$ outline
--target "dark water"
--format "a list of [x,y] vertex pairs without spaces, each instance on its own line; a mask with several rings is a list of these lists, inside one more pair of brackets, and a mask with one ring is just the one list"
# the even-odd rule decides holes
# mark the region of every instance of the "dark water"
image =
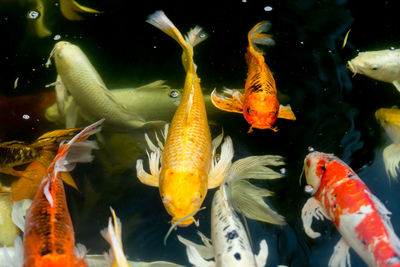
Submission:
[[[359,1],[238,1],[199,1],[195,2],[177,1],[79,1],[105,13],[95,16],[88,15],[86,20],[74,22],[63,19],[56,1],[46,1],[45,23],[53,33],[50,37],[40,38],[36,36],[26,15],[29,10],[34,10],[34,4],[22,1],[3,0],[0,4],[0,69],[0,93],[9,97],[52,90],[43,86],[54,81],[56,76],[55,68],[45,69],[44,64],[55,42],[52,37],[58,33],[62,39],[80,46],[110,88],[134,87],[159,79],[165,79],[171,87],[181,88],[184,80],[184,72],[180,62],[181,50],[175,42],[157,29],[145,23],[146,16],[161,8],[181,31],[185,32],[198,23],[210,34],[210,38],[195,49],[195,59],[203,88],[243,88],[246,75],[244,56],[249,28],[261,20],[270,20],[276,45],[266,50],[266,61],[274,73],[279,91],[286,95],[297,117],[296,122],[278,121],[279,132],[255,130],[253,134],[247,134],[248,126],[240,114],[226,113],[210,119],[220,125],[214,127],[213,135],[217,135],[222,125],[226,134],[232,137],[235,149],[235,160],[249,155],[278,154],[286,157],[287,178],[264,184],[277,194],[267,200],[287,219],[288,226],[280,227],[249,221],[256,253],[261,239],[267,239],[269,250],[268,267],[280,264],[295,266],[326,266],[334,246],[340,237],[330,222],[315,222],[315,227],[322,231],[322,236],[315,240],[305,237],[299,213],[307,197],[298,181],[308,146],[324,152],[334,153],[348,163],[392,213],[392,222],[396,232],[400,234],[399,182],[389,183],[383,166],[382,149],[388,144],[385,135],[375,120],[374,113],[378,108],[398,105],[400,96],[392,85],[359,76],[352,78],[344,63],[362,51],[397,48],[400,29],[397,21],[398,11],[395,7],[396,1],[375,1],[369,4]],[[84,243],[91,253],[101,253],[109,248],[98,232],[106,226],[111,205],[122,220],[124,249],[130,259],[147,261],[166,260],[189,266],[184,246],[178,242],[175,231],[171,236],[166,247],[161,242],[169,227],[170,218],[163,208],[157,189],[143,185],[136,178],[134,160],[131,167],[116,174],[107,174],[104,161],[113,164],[112,157],[107,157],[100,149],[93,164],[81,164],[72,173],[81,191],[67,190],[67,196],[78,242]],[[58,127],[45,121],[32,118],[15,125],[6,120],[0,126],[2,140],[33,140],[43,132]],[[209,208],[196,215],[200,221],[199,230],[210,237],[209,210],[214,190],[210,191],[203,205]],[[196,226],[178,229],[179,234],[191,240],[200,242],[195,233]],[[353,266],[366,266],[352,251],[351,258]],[[132,150],[132,158],[145,158],[143,151],[125,147]],[[351,28],[346,48],[341,49],[345,33]],[[19,77],[18,87],[14,90],[13,83]],[[273,11],[264,11],[265,6],[271,6]],[[1,108],[2,115],[12,112]]]

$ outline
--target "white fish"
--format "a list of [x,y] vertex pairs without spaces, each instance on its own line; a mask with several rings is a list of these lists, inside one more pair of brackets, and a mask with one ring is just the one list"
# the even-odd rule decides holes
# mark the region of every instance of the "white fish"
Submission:
[[400,93],[400,49],[391,50],[387,49],[387,50],[372,51],[364,52],[360,52],[358,56],[347,62],[347,67],[355,74],[359,73],[367,76],[374,79],[385,82],[393,84]]
[[[51,85],[55,85],[58,107],[60,113],[65,115],[67,128],[72,128],[75,126],[78,114],[86,120],[90,122],[105,118],[105,123],[124,128],[134,129],[149,126],[160,126],[166,122],[160,121],[146,121],[139,115],[128,111],[110,92],[95,69],[86,56],[79,47],[68,42],[57,42],[49,57],[54,57],[58,75],[56,82]],[[64,103],[69,92],[73,98],[71,104],[65,110]],[[46,65],[50,65],[50,58]]]
[[[199,232],[200,237],[205,245],[198,245],[178,235],[179,240],[187,246],[187,252],[189,260],[194,266],[204,267],[227,266],[265,266],[267,261],[268,253],[268,247],[265,240],[260,241],[260,250],[258,255],[254,255],[245,229],[235,211],[241,211],[246,217],[275,224],[284,224],[284,218],[274,211],[264,202],[263,197],[273,195],[269,190],[257,187],[248,182],[246,179],[275,179],[283,177],[282,175],[265,166],[265,165],[278,166],[283,164],[282,157],[278,156],[267,156],[254,156],[239,160],[234,163],[228,171],[226,179],[214,196],[212,204],[211,224],[212,238],[212,242]],[[214,261],[208,260],[214,257]]]

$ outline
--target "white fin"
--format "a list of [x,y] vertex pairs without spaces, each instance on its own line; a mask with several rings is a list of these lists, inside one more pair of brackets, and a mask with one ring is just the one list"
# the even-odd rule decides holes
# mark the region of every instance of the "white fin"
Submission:
[[196,248],[192,246],[188,246],[186,249],[186,250],[188,257],[190,263],[193,264],[194,267],[216,267],[216,265],[214,261],[207,261],[204,259],[202,257],[196,249]]
[[183,236],[178,235],[178,240],[182,243],[187,247],[191,246],[195,248],[201,257],[207,260],[213,258],[214,258],[214,253],[213,246],[208,242],[204,244],[206,245],[200,245],[193,242],[189,240],[182,237]]
[[27,211],[30,207],[32,200],[30,199],[22,199],[24,200],[17,201],[13,203],[11,216],[13,222],[23,233],[25,229],[25,218]]
[[260,249],[258,255],[255,256],[256,260],[256,263],[257,267],[262,267],[266,265],[268,257],[268,254],[269,252],[267,243],[265,239],[262,239],[260,243]]
[[143,165],[143,161],[140,159],[137,160],[136,165],[136,171],[138,179],[144,184],[151,186],[158,187],[159,185],[159,180],[161,168],[160,160],[161,158],[161,153],[159,149],[154,150],[156,151],[151,152],[147,152],[149,163],[150,170],[150,174],[145,171],[144,170]]
[[252,43],[254,47],[257,51],[261,51],[260,50],[257,46],[257,44],[271,46],[275,45],[275,42],[271,35],[262,34],[269,30],[272,24],[268,21],[264,21],[264,22],[260,24],[257,28],[253,28],[250,34],[250,38]]
[[87,249],[83,244],[77,243],[75,247],[74,248],[74,253],[78,259],[83,259],[85,258],[87,253]]
[[227,192],[229,200],[237,212],[242,213],[247,217],[256,220],[281,225],[285,224],[284,217],[272,210],[270,206],[265,203],[264,198],[273,194],[269,190],[252,185],[247,179],[255,179],[266,180],[282,178],[283,175],[264,165],[279,166],[284,164],[282,156],[264,155],[266,156],[253,156],[238,160],[232,164],[228,171],[224,182],[227,184]]
[[24,250],[23,243],[21,237],[17,235],[15,238],[14,243],[14,247],[15,251],[14,256],[14,263],[16,267],[20,267],[23,266],[24,260]]
[[395,80],[392,82],[393,84],[400,93],[400,85],[399,81]]
[[335,246],[334,251],[329,261],[328,266],[331,267],[347,267],[345,266],[351,267],[350,257],[349,250],[349,246],[345,241],[343,237],[342,237]]
[[[224,179],[228,170],[232,163],[232,159],[234,154],[233,144],[231,139],[228,135],[222,144],[221,149],[220,159],[217,161],[215,157],[216,147],[213,147],[211,165],[210,170],[208,175],[209,179],[208,188],[214,188],[220,185]],[[221,142],[222,136],[221,135],[213,140],[213,145]]]
[[80,113],[80,108],[78,104],[72,99],[70,103],[66,109],[65,116],[65,122],[66,128],[76,128],[78,117],[79,111]]
[[58,75],[56,81],[54,85],[55,85],[56,98],[58,110],[60,115],[64,116],[65,114],[65,103],[67,99],[67,95],[68,93],[66,88],[61,79],[60,75]]
[[47,180],[43,190],[45,196],[47,200],[50,204],[51,207],[54,207],[54,201],[51,194],[49,190],[50,182],[50,180]]
[[194,47],[206,39],[207,39],[208,35],[200,26],[196,25],[193,29],[190,30],[185,38],[185,41],[192,47]]
[[400,168],[400,144],[392,144],[388,146],[383,150],[383,158],[386,171],[387,175],[395,180],[398,180],[398,175]]
[[320,236],[320,233],[314,232],[311,227],[312,221],[314,217],[319,220],[323,220],[328,217],[325,211],[320,202],[313,197],[310,197],[305,204],[302,209],[301,217],[303,222],[303,225],[305,232],[309,237],[314,239]]

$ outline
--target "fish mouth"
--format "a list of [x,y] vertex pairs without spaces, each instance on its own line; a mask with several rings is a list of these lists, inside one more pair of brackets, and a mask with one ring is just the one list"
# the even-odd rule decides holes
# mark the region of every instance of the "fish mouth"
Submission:
[[358,72],[357,68],[353,65],[351,61],[348,61],[346,65],[347,68],[351,70],[350,71],[354,73],[352,77],[354,77]]

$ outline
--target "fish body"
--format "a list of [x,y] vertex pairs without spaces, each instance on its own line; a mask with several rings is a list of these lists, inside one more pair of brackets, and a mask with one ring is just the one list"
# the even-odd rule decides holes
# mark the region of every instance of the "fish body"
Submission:
[[76,162],[88,162],[92,160],[90,153],[92,149],[96,148],[96,142],[86,140],[89,136],[99,131],[99,126],[103,121],[98,121],[83,130],[67,143],[61,145],[57,154],[49,168],[47,174],[44,178],[33,200],[30,208],[26,217],[25,231],[23,243],[24,251],[24,266],[87,266],[84,258],[85,250],[79,246],[75,249],[74,232],[72,222],[69,213],[63,183],[61,177],[61,172],[72,170]]
[[396,49],[392,50],[387,49],[387,50],[372,51],[364,52],[360,52],[356,57],[351,60],[347,62],[347,67],[355,74],[361,74],[380,81],[391,83],[395,86],[398,91],[400,91],[400,49]]
[[[52,51],[50,56],[54,58],[58,75],[57,80],[54,84],[56,90],[58,107],[61,114],[66,114],[66,127],[74,127],[79,114],[88,121],[95,121],[105,117],[107,123],[116,126],[124,128],[134,129],[142,127],[149,123],[157,125],[164,122],[157,121],[153,122],[145,122],[142,117],[137,114],[131,113],[120,103],[114,97],[107,88],[100,76],[81,49],[77,46],[65,41],[61,41],[56,44]],[[64,103],[68,93],[72,95],[73,99],[67,110],[65,109]]]
[[296,118],[290,107],[280,105],[277,96],[277,91],[274,78],[267,64],[261,51],[257,48],[255,44],[259,44],[272,45],[274,42],[271,37],[263,33],[269,29],[271,23],[263,21],[255,25],[248,34],[248,39],[249,45],[245,56],[248,67],[248,74],[245,85],[245,90],[244,95],[236,90],[224,90],[226,94],[231,96],[230,98],[217,94],[216,89],[212,92],[211,97],[213,104],[218,108],[230,112],[243,113],[246,120],[251,126],[249,132],[251,132],[252,128],[278,130],[273,126],[277,118],[282,118],[291,120],[295,120]]
[[[194,215],[200,207],[206,195],[208,189],[218,186],[223,181],[223,174],[233,155],[233,151],[226,156],[220,155],[228,160],[219,169],[219,173],[215,172],[214,164],[212,164],[212,158],[214,154],[204,101],[199,78],[196,73],[196,66],[193,60],[193,47],[206,38],[201,28],[197,27],[191,30],[185,40],[178,30],[162,11],[158,11],[148,17],[147,21],[167,34],[178,42],[183,50],[182,60],[186,73],[185,82],[181,101],[173,117],[170,127],[165,134],[166,141],[162,149],[154,148],[150,157],[151,175],[144,173],[141,160],[137,161],[137,171],[138,177],[143,183],[154,186],[158,186],[163,203],[167,211],[172,217],[172,223],[179,222],[178,226],[187,226],[194,222]],[[159,166],[161,156],[161,169]]]
[[397,180],[398,176],[400,159],[400,110],[396,107],[390,108],[380,108],[375,112],[375,116],[377,120],[384,129],[386,133],[393,143],[384,148],[383,153],[383,158],[386,171],[389,177]]
[[342,236],[329,262],[329,266],[345,266],[350,264],[349,247],[353,248],[360,257],[370,266],[400,266],[400,242],[391,225],[389,217],[390,213],[385,207],[371,192],[352,169],[334,155],[317,152],[312,152],[305,157],[304,168],[308,186],[312,196],[303,207],[302,214],[303,224],[306,232],[310,237],[315,238],[321,235],[311,229],[312,217],[322,219],[327,218],[332,221]]

